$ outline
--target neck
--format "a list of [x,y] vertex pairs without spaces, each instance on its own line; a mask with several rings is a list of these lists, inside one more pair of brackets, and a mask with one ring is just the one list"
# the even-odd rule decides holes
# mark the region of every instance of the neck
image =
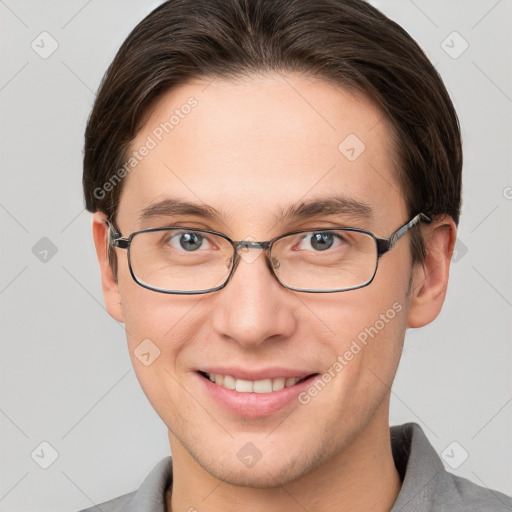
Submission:
[[273,488],[252,488],[235,486],[218,480],[203,469],[174,437],[170,437],[173,460],[173,480],[172,491],[167,494],[167,510],[173,512],[207,510],[211,512],[224,512],[232,510],[243,510],[247,512],[302,512],[306,510],[325,512],[334,510],[355,512],[372,510],[372,512],[390,512],[402,485],[392,457],[388,421],[388,410],[383,403],[370,422],[355,437],[344,450],[332,457],[327,463],[301,478],[284,486]]

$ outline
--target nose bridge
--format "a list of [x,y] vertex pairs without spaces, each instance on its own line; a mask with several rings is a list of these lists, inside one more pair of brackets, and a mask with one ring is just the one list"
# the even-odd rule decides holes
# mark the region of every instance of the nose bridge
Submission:
[[247,264],[251,264],[261,257],[265,260],[266,265],[271,275],[275,278],[271,263],[270,252],[271,242],[266,241],[246,240],[233,242],[234,248],[235,249],[233,269],[230,278],[231,281],[241,261]]
[[250,240],[246,239],[241,241],[235,242],[235,246],[237,251],[240,249],[261,249],[267,251],[269,251],[268,250],[270,246],[270,242],[268,241],[260,241]]
[[227,336],[245,346],[258,346],[270,337],[283,336],[288,336],[294,329],[293,313],[285,300],[287,290],[282,287],[272,272],[269,257],[269,244],[265,242],[250,241],[236,242],[236,253],[234,265],[230,281],[224,289],[219,291],[218,300],[214,315],[214,327],[218,333]]

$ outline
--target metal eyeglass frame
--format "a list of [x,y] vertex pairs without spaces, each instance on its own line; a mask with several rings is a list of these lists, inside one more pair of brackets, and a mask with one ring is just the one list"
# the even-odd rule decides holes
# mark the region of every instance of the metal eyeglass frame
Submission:
[[[302,289],[288,286],[281,281],[273,269],[270,257],[271,248],[275,242],[285,237],[296,234],[315,231],[315,229],[299,230],[280,235],[268,241],[233,241],[226,235],[215,231],[200,229],[196,229],[184,226],[172,226],[161,228],[151,228],[134,232],[127,237],[123,237],[116,229],[111,221],[107,221],[107,226],[113,231],[109,246],[127,250],[128,263],[131,276],[138,285],[150,290],[168,294],[191,295],[211,293],[220,290],[226,286],[234,274],[240,260],[239,250],[246,248],[262,249],[266,252],[267,264],[272,274],[283,287],[294,291],[310,293],[330,293],[348,291],[365,287],[372,283],[376,274],[380,257],[394,248],[399,239],[403,237],[408,231],[420,222],[430,224],[433,220],[423,213],[419,213],[392,233],[388,238],[380,238],[370,231],[356,228],[321,228],[317,231],[346,231],[363,233],[373,238],[375,242],[377,251],[377,259],[373,274],[367,282],[357,286],[339,289],[322,290]],[[133,239],[138,233],[146,232],[167,231],[171,229],[187,229],[194,232],[214,234],[221,237],[230,243],[234,251],[232,267],[223,284],[211,289],[192,291],[180,291],[160,289],[139,281],[133,271],[130,258],[130,246]]]

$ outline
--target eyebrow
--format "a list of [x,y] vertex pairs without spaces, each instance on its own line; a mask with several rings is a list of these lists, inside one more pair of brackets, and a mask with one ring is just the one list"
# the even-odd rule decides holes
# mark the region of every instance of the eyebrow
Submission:
[[216,209],[205,204],[195,204],[171,198],[167,198],[157,203],[150,205],[139,212],[138,219],[141,224],[155,217],[179,215],[193,215],[209,219],[213,219],[222,217]]
[[346,215],[355,218],[370,221],[373,217],[373,210],[367,203],[341,195],[331,197],[315,199],[309,201],[291,205],[287,209],[282,209],[278,219],[279,223],[292,219],[303,219],[311,217],[316,217],[324,215]]
[[[344,215],[363,220],[371,220],[374,214],[373,210],[367,203],[341,195],[319,198],[290,205],[280,209],[279,214],[275,216],[278,223],[294,220],[301,220],[312,217],[318,217],[324,215]],[[140,211],[138,219],[141,224],[155,217],[160,217],[182,215],[191,215],[213,220],[227,217],[213,207],[205,204],[197,204],[172,198],[168,198],[148,206]]]

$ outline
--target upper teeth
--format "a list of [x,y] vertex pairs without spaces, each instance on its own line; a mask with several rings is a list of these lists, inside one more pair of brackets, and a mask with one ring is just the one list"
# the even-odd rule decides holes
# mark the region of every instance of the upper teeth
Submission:
[[281,377],[273,379],[267,379],[255,381],[236,379],[229,375],[224,375],[209,373],[207,374],[209,379],[216,384],[231,390],[235,390],[239,392],[249,393],[253,392],[258,393],[269,393],[273,391],[278,391],[286,387],[295,385],[301,378],[290,377],[290,378]]

